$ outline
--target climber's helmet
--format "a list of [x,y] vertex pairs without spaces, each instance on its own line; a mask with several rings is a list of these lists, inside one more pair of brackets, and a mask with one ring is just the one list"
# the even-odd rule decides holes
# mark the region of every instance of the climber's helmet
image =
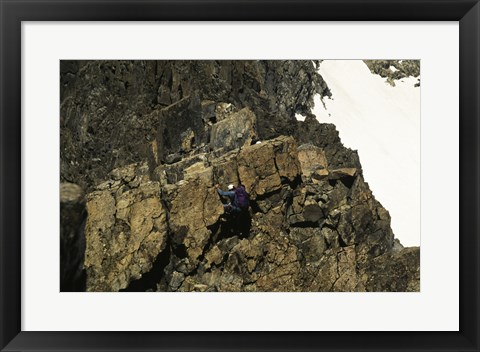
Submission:
[[227,188],[229,189],[227,190],[233,190],[234,189],[234,185],[233,184],[229,184]]

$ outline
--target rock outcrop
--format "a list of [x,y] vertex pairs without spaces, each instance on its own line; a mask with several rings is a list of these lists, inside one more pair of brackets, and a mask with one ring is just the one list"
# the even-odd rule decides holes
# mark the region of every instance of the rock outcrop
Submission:
[[[312,61],[287,61],[283,60],[253,61],[62,61],[60,65],[61,102],[60,111],[61,141],[61,182],[76,182],[88,192],[97,184],[106,179],[110,170],[145,160],[148,156],[148,143],[158,139],[158,156],[162,161],[166,155],[182,152],[182,143],[187,139],[195,148],[206,142],[205,137],[211,135],[202,128],[210,129],[209,124],[222,119],[234,107],[239,110],[247,107],[256,115],[258,139],[270,139],[282,135],[292,135],[296,129],[294,113],[308,114],[313,106],[314,94],[329,95],[328,89]],[[204,125],[199,118],[201,112]]]
[[88,217],[85,229],[87,246],[86,250],[85,265],[87,272],[87,288],[92,291],[116,291],[126,288],[131,280],[137,279],[150,270],[153,262],[160,252],[164,250],[167,240],[167,212],[160,198],[160,184],[149,180],[146,175],[148,168],[146,164],[133,164],[124,168],[113,170],[111,174],[112,179],[97,186],[95,190],[88,195],[87,204]]
[[[386,78],[387,83],[393,86],[395,86],[394,80],[399,80],[406,77],[418,77],[420,76],[420,60],[363,60],[368,67],[372,73],[380,75],[382,77]],[[420,78],[419,78],[415,86],[416,87],[420,86]]]
[[[357,153],[343,146],[333,124],[320,124],[310,112],[313,94],[329,94],[312,61],[152,62],[62,62],[62,114],[68,121],[62,120],[62,180],[74,179],[87,189],[85,234],[86,238],[85,265],[88,291],[419,291],[419,248],[404,248],[393,238],[388,211],[376,200],[365,181]],[[218,183],[224,190],[228,184],[243,184],[250,195],[250,210],[236,215],[224,214],[223,199],[217,192]],[[308,116],[302,123],[293,117],[297,111]],[[93,85],[95,94],[86,90],[88,84]],[[109,138],[105,138],[108,128],[112,128]]]

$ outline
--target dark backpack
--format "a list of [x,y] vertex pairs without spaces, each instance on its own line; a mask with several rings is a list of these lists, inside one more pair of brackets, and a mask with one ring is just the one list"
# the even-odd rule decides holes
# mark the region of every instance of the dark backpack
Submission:
[[236,204],[239,208],[243,209],[247,209],[249,206],[249,196],[244,187],[242,186],[240,186],[235,189],[235,194]]

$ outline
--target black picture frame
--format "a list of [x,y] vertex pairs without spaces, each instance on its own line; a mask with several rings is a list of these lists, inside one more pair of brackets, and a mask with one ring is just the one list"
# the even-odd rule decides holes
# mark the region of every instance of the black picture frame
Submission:
[[[223,350],[238,351],[289,350],[331,350],[354,351],[366,350],[431,351],[479,351],[479,244],[478,237],[479,191],[479,104],[480,6],[477,0],[297,0],[138,0],[111,1],[73,0],[0,0],[1,24],[0,50],[1,54],[0,135],[0,231],[1,238],[0,255],[0,323],[0,348],[4,351],[82,351],[127,350],[196,351]],[[25,332],[21,331],[21,236],[22,226],[21,211],[22,181],[21,148],[21,21],[83,21],[146,21],[181,20],[186,21],[215,20],[230,21],[247,20],[279,21],[459,21],[460,33],[460,205],[460,228],[460,331],[456,332]]]

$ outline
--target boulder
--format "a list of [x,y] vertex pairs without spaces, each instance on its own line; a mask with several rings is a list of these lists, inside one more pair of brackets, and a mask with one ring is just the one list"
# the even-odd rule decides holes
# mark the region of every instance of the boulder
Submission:
[[296,151],[296,144],[292,137],[279,137],[266,143],[257,144],[246,147],[241,150],[237,158],[238,166],[238,171],[240,179],[250,193],[256,196],[259,196],[280,189],[282,182],[282,178],[286,181],[292,181],[299,176],[301,172]]
[[[304,144],[298,147],[298,157],[301,167],[303,176],[309,177],[317,171],[317,170],[323,172],[328,166],[324,151],[320,148],[315,146],[312,144]],[[322,173],[317,174],[322,175]]]
[[169,184],[174,184],[184,179],[185,177],[185,170],[186,170],[193,165],[198,164],[205,164],[206,160],[206,156],[203,154],[195,155],[183,158],[179,158],[178,161],[167,164],[162,164],[155,168],[154,173],[156,180],[161,181],[162,185]]
[[356,168],[341,168],[337,169],[329,170],[329,179],[336,180],[336,179],[340,179],[346,177],[352,177],[356,176],[358,172]]
[[254,113],[248,108],[245,108],[237,112],[231,114],[217,122],[212,127],[210,138],[210,145],[211,149],[221,149],[226,152],[227,151],[240,148],[246,145],[250,145],[252,141],[257,138],[256,125],[256,118]]
[[303,208],[303,218],[308,222],[317,222],[324,218],[324,216],[323,211],[319,205],[315,200],[311,199],[310,199],[305,202],[305,204]]

